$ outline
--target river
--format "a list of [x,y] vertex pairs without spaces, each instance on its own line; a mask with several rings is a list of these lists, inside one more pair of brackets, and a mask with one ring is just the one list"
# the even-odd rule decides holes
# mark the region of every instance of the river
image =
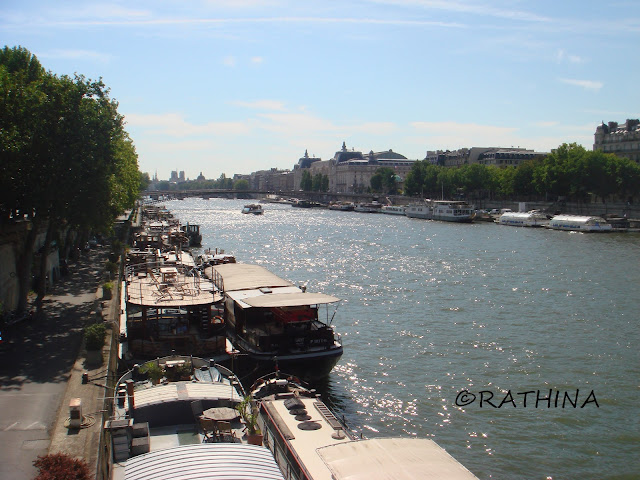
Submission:
[[401,216],[296,208],[286,205],[265,204],[264,216],[242,215],[243,200],[193,199],[165,203],[179,220],[201,225],[203,248],[222,248],[242,262],[260,264],[281,277],[343,299],[333,322],[344,343],[344,356],[318,390],[349,426],[369,437],[400,436],[431,437],[481,479],[565,479],[640,478],[640,366],[638,314],[640,303],[640,234],[631,233],[585,234],[503,226],[485,223],[459,224],[411,219]]

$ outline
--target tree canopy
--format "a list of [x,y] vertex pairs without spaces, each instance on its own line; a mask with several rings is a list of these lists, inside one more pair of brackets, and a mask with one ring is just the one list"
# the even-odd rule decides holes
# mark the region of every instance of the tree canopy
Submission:
[[86,235],[91,231],[108,232],[116,217],[126,209],[133,207],[140,191],[141,180],[135,148],[124,127],[123,117],[117,111],[118,103],[109,97],[109,91],[101,81],[88,80],[81,75],[59,76],[44,70],[35,56],[23,47],[4,47],[0,52],[0,153],[0,223],[25,222],[30,224],[29,234],[17,257],[25,264],[17,267],[28,283],[31,251],[38,231],[46,230],[46,240],[42,250],[47,253],[54,238],[71,231]]
[[418,195],[435,198],[442,196],[449,198],[462,195],[472,198],[552,198],[563,197],[577,201],[584,201],[592,194],[606,201],[616,196],[623,198],[640,190],[640,166],[632,161],[599,151],[588,151],[575,143],[569,144],[564,143],[544,157],[523,162],[515,168],[503,168],[474,164],[453,168],[435,165],[422,161],[416,162],[405,179],[404,190],[407,195]]

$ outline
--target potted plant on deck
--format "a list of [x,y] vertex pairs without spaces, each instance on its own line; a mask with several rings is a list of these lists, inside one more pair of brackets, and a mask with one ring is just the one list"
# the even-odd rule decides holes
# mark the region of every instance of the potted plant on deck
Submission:
[[250,396],[246,396],[241,403],[236,406],[236,408],[240,414],[247,432],[247,443],[254,445],[262,445],[263,439],[263,435],[258,426],[258,417],[259,415],[256,407],[252,404]]

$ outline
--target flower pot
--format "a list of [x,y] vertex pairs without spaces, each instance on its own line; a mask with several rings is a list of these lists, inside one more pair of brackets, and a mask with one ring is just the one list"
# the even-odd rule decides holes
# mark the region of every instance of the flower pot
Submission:
[[247,434],[247,440],[248,444],[260,446],[262,446],[263,440],[263,435],[259,433],[254,433],[256,434]]

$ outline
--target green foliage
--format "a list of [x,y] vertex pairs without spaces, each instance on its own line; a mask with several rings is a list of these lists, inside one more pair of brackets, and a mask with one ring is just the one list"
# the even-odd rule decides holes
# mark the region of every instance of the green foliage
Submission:
[[[485,198],[496,195],[502,198],[545,197],[565,197],[584,202],[592,194],[605,200],[615,195],[625,196],[637,193],[640,189],[640,166],[626,159],[598,151],[588,151],[575,143],[561,145],[543,158],[530,160],[522,163],[516,168],[501,168],[476,164],[466,165],[456,168],[433,165],[423,161],[416,162],[405,179],[404,189],[406,194],[434,198],[452,198],[461,193],[470,197]],[[380,185],[379,179],[375,185],[372,177],[372,189]]]
[[261,433],[258,427],[257,423],[259,415],[256,409],[251,401],[251,396],[247,395],[242,402],[235,407],[241,416],[247,429],[247,433],[250,435],[259,434]]
[[313,187],[313,181],[312,176],[309,170],[305,169],[302,173],[302,175],[300,185],[300,189],[304,191],[312,191]]
[[389,167],[379,167],[370,180],[371,191],[378,193],[396,194],[398,190],[398,184],[399,178],[396,173],[395,170]]
[[158,381],[164,377],[164,371],[162,367],[155,361],[151,361],[146,363],[140,368],[140,372],[147,375],[149,379],[153,381],[154,383]]
[[87,350],[100,350],[104,346],[105,342],[106,329],[104,324],[100,323],[97,323],[87,326],[84,331],[84,334],[86,345]]
[[[25,49],[5,47],[0,53],[0,150],[4,154],[0,167],[0,224],[22,219],[32,222],[35,230],[48,223],[53,231],[47,231],[47,243],[60,235],[58,230],[62,227],[78,231],[108,231],[118,215],[135,204],[141,185],[135,149],[124,128],[123,118],[117,111],[118,103],[109,98],[109,91],[101,81],[86,80],[82,75],[58,76],[43,69],[37,59]],[[21,284],[26,285],[30,280],[30,271],[17,265]],[[20,305],[26,303],[21,285]]]
[[236,181],[233,185],[233,189],[237,191],[244,191],[249,190],[249,184],[248,180],[244,179],[241,179]]
[[58,453],[44,456],[38,456],[33,465],[38,469],[39,473],[34,480],[88,480],[91,478],[88,464],[83,460],[77,459],[65,454]]

